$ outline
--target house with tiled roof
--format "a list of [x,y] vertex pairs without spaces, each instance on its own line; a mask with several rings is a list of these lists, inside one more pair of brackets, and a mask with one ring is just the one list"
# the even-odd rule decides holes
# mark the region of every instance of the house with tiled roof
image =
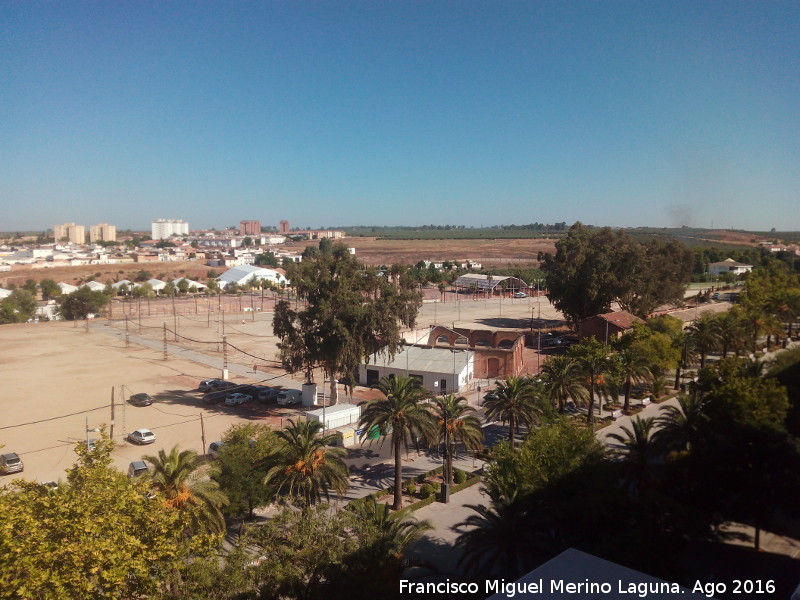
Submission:
[[593,337],[602,342],[607,342],[613,339],[618,339],[624,332],[633,328],[636,323],[645,323],[642,319],[626,311],[617,311],[613,312],[601,314],[585,319],[579,323],[578,334],[580,339],[589,337]]

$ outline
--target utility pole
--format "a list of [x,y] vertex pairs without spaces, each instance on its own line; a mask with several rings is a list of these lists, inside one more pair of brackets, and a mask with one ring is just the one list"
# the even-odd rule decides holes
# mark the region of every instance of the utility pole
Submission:
[[125,321],[125,347],[128,348],[129,346],[129,328],[128,317],[126,314]]
[[168,357],[167,344],[167,331],[166,322],[163,322],[163,360],[166,361]]
[[201,411],[200,415],[201,433],[201,441],[203,454],[207,453],[206,452],[206,441],[205,434],[203,417],[203,413]]
[[115,390],[112,385],[111,398],[111,409],[110,432],[110,440],[114,438],[115,414],[115,393],[114,395]]
[[226,337],[227,336],[223,335],[223,379],[227,379],[228,363],[228,351]]

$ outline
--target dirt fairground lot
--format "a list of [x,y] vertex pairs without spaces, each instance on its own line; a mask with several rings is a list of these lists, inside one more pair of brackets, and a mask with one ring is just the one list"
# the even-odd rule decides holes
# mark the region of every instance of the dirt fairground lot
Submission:
[[[24,478],[39,481],[60,479],[76,460],[75,445],[86,437],[86,423],[92,429],[111,422],[111,389],[115,387],[116,403],[114,439],[118,445],[112,456],[117,467],[126,471],[129,462],[176,445],[202,452],[200,415],[203,415],[206,445],[216,440],[233,424],[246,422],[269,423],[275,428],[294,411],[267,407],[255,402],[239,408],[205,404],[196,388],[201,379],[220,376],[219,370],[172,356],[165,362],[161,351],[132,343],[127,349],[121,339],[93,330],[87,333],[81,322],[75,328],[71,322],[44,322],[37,324],[2,325],[0,331],[0,444],[5,446],[0,452],[18,452],[25,464]],[[151,428],[158,436],[155,444],[138,447],[124,440],[124,434],[139,428]],[[149,393],[156,401],[150,407],[135,407],[121,403],[121,397],[140,392]],[[251,379],[232,374],[231,380],[237,383],[254,383]],[[17,475],[0,476],[0,485],[10,482]]]
[[[509,265],[518,263],[527,264],[535,262],[540,251],[547,252],[555,252],[555,240],[547,239],[471,239],[439,240],[391,240],[375,238],[350,237],[339,240],[349,247],[356,247],[356,256],[365,263],[375,265],[398,263],[405,264],[414,264],[421,260],[435,260],[440,261],[469,259],[481,261],[485,264]],[[301,252],[310,242],[293,242],[285,245]]]

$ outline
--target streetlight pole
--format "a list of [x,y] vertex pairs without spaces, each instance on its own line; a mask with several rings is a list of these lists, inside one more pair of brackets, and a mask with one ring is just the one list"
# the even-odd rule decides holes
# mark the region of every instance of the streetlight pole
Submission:
[[[444,420],[445,440],[443,475],[442,494],[441,503],[449,503],[450,497],[450,482],[451,478],[449,470],[449,427],[448,422],[449,412],[443,401],[442,404],[442,408]],[[454,353],[454,362],[455,360],[455,351]]]

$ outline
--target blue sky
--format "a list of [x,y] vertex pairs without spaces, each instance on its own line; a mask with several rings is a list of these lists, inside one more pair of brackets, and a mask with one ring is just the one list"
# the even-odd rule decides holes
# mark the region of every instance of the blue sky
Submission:
[[472,2],[468,0],[412,2],[26,2],[0,3],[0,230],[43,229],[67,221],[146,229],[155,218],[184,218],[192,228],[232,226],[242,219],[257,219],[270,226],[285,218],[295,226],[454,224],[477,225],[565,221],[617,226],[692,226],[755,229],[800,229],[800,10],[798,2]]

